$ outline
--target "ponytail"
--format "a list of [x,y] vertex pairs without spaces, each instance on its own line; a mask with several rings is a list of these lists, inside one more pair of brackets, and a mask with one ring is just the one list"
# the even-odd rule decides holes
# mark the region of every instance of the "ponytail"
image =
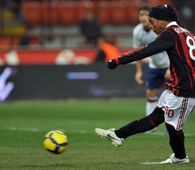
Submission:
[[163,5],[166,7],[167,6],[167,8],[169,11],[170,16],[171,20],[169,21],[176,21],[178,25],[184,28],[187,27],[180,21],[175,9],[171,6],[167,4],[167,5]]

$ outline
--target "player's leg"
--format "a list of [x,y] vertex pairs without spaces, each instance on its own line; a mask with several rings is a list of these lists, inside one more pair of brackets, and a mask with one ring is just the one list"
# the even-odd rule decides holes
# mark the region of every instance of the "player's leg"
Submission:
[[146,115],[147,115],[151,114],[155,107],[156,107],[158,99],[158,92],[159,88],[163,87],[165,82],[165,75],[167,68],[149,68],[148,71],[147,82],[146,99],[147,100],[146,105]]
[[[156,107],[158,99],[158,92],[160,88],[164,86],[165,80],[165,75],[167,68],[149,68],[148,73],[147,79],[147,83],[146,98],[147,99],[146,104],[146,115],[147,115],[151,114],[155,107]],[[155,128],[148,132],[155,132],[156,130],[156,128]]]
[[115,130],[116,135],[120,138],[126,138],[135,134],[142,133],[151,130],[156,127],[160,124],[164,122],[164,111],[160,108],[156,107],[153,112],[149,115],[138,120],[136,120],[124,126],[117,130]]
[[[157,92],[158,94],[158,89],[147,89],[146,92],[146,100],[147,98],[146,105],[146,114],[147,116],[151,114],[156,107],[158,99]],[[152,133],[156,132],[156,128],[155,128],[151,130],[146,132],[147,133]],[[152,85],[149,85],[150,88]]]
[[[172,149],[174,154],[173,158],[169,158],[165,161],[162,162],[165,163],[172,163],[170,162],[176,160],[185,161],[182,163],[188,163],[189,161],[188,157],[186,155],[184,140],[185,139],[184,134],[182,128],[185,122],[188,118],[189,116],[192,112],[195,107],[195,99],[193,98],[188,98],[180,97],[176,96],[169,91],[167,91],[165,95],[163,93],[163,98],[160,98],[159,101],[158,106],[163,108],[166,112],[165,117],[165,121],[167,129],[167,130],[169,134],[170,145]],[[171,162],[174,163],[176,162]]]
[[182,129],[178,131],[176,130],[175,129],[175,128],[168,124],[166,124],[167,130],[169,134],[169,141],[170,139],[169,143],[173,151],[174,154],[175,152],[175,157],[181,159],[182,159],[186,157],[186,153],[184,143],[184,138],[185,140],[184,134]]
[[148,115],[152,113],[152,112],[156,107],[158,99],[158,89],[147,89],[146,92],[146,101],[147,99],[146,104],[146,115]]
[[115,130],[111,129],[106,130],[98,128],[95,129],[95,132],[100,136],[103,138],[105,138],[111,140],[113,145],[117,146],[121,146],[123,142],[123,139],[128,137],[132,135],[148,131],[154,128],[160,124],[164,122],[164,111],[160,108],[156,107],[152,113],[148,116],[141,118],[143,119],[136,120],[124,126],[119,129]]
[[[98,135],[104,138],[106,138],[112,141],[112,143],[116,146],[121,146],[122,144],[122,139],[126,138],[132,135],[148,131],[156,127],[160,124],[164,122],[164,117],[165,111],[161,108],[166,104],[167,98],[167,93],[170,91],[166,90],[161,94],[160,101],[160,103],[158,103],[159,107],[156,107],[153,112],[149,115],[138,120],[136,120],[118,129],[113,131],[113,129],[103,130],[105,129],[96,128],[95,131]],[[120,143],[116,142],[114,141],[121,141]]]
[[[158,95],[159,81],[160,81],[159,78],[160,77],[159,74],[158,69],[149,68],[148,71],[147,82],[146,99],[146,114],[147,116],[151,114],[156,107],[158,99]],[[156,130],[156,128],[155,128],[151,130],[146,132],[147,133],[155,132]]]

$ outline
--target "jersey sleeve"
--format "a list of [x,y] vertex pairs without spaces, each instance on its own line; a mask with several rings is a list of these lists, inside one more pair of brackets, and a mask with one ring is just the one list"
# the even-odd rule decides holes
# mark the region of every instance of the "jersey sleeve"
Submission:
[[147,57],[160,52],[165,51],[169,49],[174,47],[175,46],[175,42],[174,37],[170,31],[166,30],[167,31],[162,32],[155,40],[147,45],[143,46],[139,47],[141,48],[134,49],[126,53],[125,53],[118,58],[120,63],[121,64],[125,64],[139,60],[140,60]]

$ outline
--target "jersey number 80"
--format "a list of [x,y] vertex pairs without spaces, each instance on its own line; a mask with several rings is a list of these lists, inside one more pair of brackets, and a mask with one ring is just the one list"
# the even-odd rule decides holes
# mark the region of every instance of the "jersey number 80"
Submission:
[[189,48],[189,54],[191,59],[194,60],[195,60],[195,36],[194,39],[192,37],[188,36],[187,35],[186,42],[186,43]]

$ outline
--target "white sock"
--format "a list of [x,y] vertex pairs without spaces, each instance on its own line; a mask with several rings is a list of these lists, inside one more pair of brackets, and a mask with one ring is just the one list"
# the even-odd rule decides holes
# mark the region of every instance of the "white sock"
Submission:
[[146,103],[146,114],[147,116],[151,114],[156,107],[158,98],[156,95],[156,97],[152,97],[148,98],[147,102]]

